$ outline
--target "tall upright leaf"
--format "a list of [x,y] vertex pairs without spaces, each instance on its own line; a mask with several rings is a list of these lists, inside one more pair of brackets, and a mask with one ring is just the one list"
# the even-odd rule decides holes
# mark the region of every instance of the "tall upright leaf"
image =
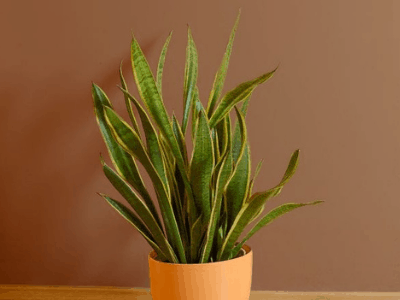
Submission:
[[196,86],[193,100],[192,111],[192,121],[191,119],[192,127],[192,140],[195,138],[198,118],[200,111],[204,109],[202,103],[200,102],[199,93],[197,86]]
[[251,165],[250,154],[249,146],[246,144],[244,153],[242,158],[234,168],[234,173],[232,177],[226,190],[226,197],[228,212],[228,227],[229,229],[232,225],[239,212],[244,205],[248,196],[248,189],[250,182]]
[[185,165],[187,165],[188,164],[187,151],[186,145],[185,138],[177,119],[176,118],[174,114],[173,117],[172,123],[173,129],[176,139],[177,139],[180,150],[184,159]]
[[208,102],[207,111],[208,117],[211,117],[215,106],[221,94],[224,84],[228,68],[231,53],[234,40],[238,25],[241,11],[240,9],[237,17],[233,28],[232,28],[230,36],[221,64],[217,73],[216,73],[212,89],[209,98]]
[[228,229],[232,225],[234,220],[245,202],[248,195],[248,190],[250,182],[251,165],[249,144],[247,142],[247,130],[245,124],[244,116],[235,105],[235,109],[237,114],[239,131],[234,133],[232,157],[234,162],[234,172],[232,177],[226,190],[226,195],[228,210]]
[[189,117],[190,112],[192,107],[193,99],[195,92],[198,73],[198,56],[197,51],[191,32],[189,25],[188,27],[188,42],[186,50],[185,78],[184,79],[184,107],[182,125],[182,131],[184,135],[185,135]]
[[230,166],[226,164],[227,159],[229,159],[229,154],[230,153],[226,152],[219,168],[217,176],[216,185],[216,189],[213,201],[212,202],[212,208],[210,220],[208,223],[204,247],[203,247],[200,259],[200,263],[205,263],[209,261],[212,245],[213,247],[215,233],[220,215],[223,193],[230,177],[231,171]]
[[193,262],[197,262],[198,260],[199,252],[199,248],[201,244],[204,235],[205,225],[203,222],[203,215],[201,214],[193,224],[191,228],[191,237],[190,254],[191,252],[190,261]]
[[205,221],[209,220],[211,208],[210,203],[211,199],[210,188],[212,173],[214,165],[213,143],[208,124],[207,118],[204,111],[201,111],[199,117],[194,144],[193,155],[190,168],[190,180],[192,183],[192,187],[196,206],[199,211],[203,212],[203,216]]
[[156,82],[160,95],[162,95],[162,78],[165,61],[166,54],[168,49],[168,46],[170,42],[172,35],[172,31],[171,31],[164,45],[161,53],[160,56],[157,68]]
[[177,165],[182,175],[182,177],[189,200],[193,200],[193,194],[185,166],[184,160],[180,151],[178,143],[173,132],[171,124],[162,99],[157,87],[148,63],[136,39],[133,36],[131,47],[131,59],[134,76],[139,93],[147,108],[160,130],[168,142],[172,152],[175,156]]

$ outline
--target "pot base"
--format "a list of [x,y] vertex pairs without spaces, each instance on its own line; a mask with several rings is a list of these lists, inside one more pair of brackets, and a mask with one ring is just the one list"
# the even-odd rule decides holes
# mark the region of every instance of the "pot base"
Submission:
[[252,267],[253,256],[250,247],[244,245],[243,247],[245,254],[229,260],[202,264],[177,264],[162,262],[156,260],[156,254],[153,250],[149,255],[150,287],[153,300],[245,300],[249,299],[251,287]]

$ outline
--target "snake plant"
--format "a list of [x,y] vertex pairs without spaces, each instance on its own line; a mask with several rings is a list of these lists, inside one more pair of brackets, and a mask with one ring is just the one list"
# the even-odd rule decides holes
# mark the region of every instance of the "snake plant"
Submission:
[[[240,11],[230,35],[222,62],[216,75],[206,108],[202,103],[197,86],[198,68],[198,54],[189,26],[185,69],[183,99],[183,117],[180,123],[175,116],[169,116],[164,105],[162,93],[162,78],[165,59],[171,35],[167,39],[161,52],[155,77],[134,35],[131,45],[131,62],[135,81],[141,100],[136,99],[129,91],[120,67],[120,88],[124,97],[131,125],[117,113],[104,91],[97,84],[92,85],[95,115],[112,162],[113,169],[101,158],[103,170],[108,179],[130,207],[104,194],[98,193],[141,234],[155,251],[159,260],[174,263],[203,263],[227,260],[238,256],[244,243],[260,229],[282,215],[300,207],[317,204],[323,201],[303,203],[285,203],[263,215],[265,203],[280,193],[283,187],[293,175],[298,164],[299,150],[294,151],[281,181],[275,186],[265,191],[253,193],[253,183],[261,167],[260,162],[252,178],[249,141],[248,143],[245,119],[250,98],[255,88],[272,77],[276,69],[239,85],[223,95],[222,92],[239,19]],[[151,197],[139,171],[137,161],[141,164],[151,180],[157,197]],[[190,154],[186,145],[187,137],[192,139],[193,150]],[[238,240],[250,223],[254,224],[243,239]],[[136,119],[140,119],[142,132]],[[232,115],[236,115],[234,123]]]

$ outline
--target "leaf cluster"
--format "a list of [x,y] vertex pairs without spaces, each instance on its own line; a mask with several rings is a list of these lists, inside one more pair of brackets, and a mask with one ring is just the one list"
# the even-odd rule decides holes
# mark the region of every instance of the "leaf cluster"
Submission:
[[[253,177],[251,171],[250,149],[247,134],[245,118],[249,101],[254,90],[273,76],[276,69],[244,83],[222,95],[233,43],[239,20],[239,13],[229,39],[223,59],[215,78],[206,107],[201,102],[197,86],[198,66],[198,56],[196,46],[189,27],[186,54],[183,101],[183,117],[181,122],[167,113],[162,96],[162,77],[166,54],[172,34],[168,36],[161,53],[155,78],[135,37],[131,44],[131,63],[136,86],[141,98],[140,102],[130,93],[120,67],[121,90],[124,96],[130,123],[118,115],[109,99],[102,89],[94,83],[92,87],[95,115],[114,168],[109,167],[101,158],[104,173],[114,187],[126,201],[127,206],[105,194],[98,193],[134,227],[138,230],[157,254],[159,260],[174,263],[203,263],[227,260],[236,257],[244,243],[260,229],[282,215],[300,207],[322,203],[318,201],[306,203],[286,203],[263,215],[266,202],[280,193],[283,187],[293,175],[298,165],[299,149],[293,153],[286,171],[278,185],[263,192],[252,193],[253,184],[261,166],[260,162]],[[152,199],[138,169],[137,163],[141,164],[150,178],[156,194],[156,199]],[[188,135],[193,139],[193,152],[188,154],[185,140]],[[252,222],[252,227],[240,242],[239,237]],[[236,122],[231,121],[233,112],[236,116]],[[161,214],[157,212],[155,200],[159,206]],[[144,130],[141,134],[138,120]]]

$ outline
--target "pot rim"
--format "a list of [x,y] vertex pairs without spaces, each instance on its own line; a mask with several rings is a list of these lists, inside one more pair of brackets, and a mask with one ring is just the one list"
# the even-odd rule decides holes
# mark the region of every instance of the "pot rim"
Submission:
[[239,259],[242,259],[246,257],[250,254],[252,254],[252,250],[250,246],[244,244],[241,249],[244,249],[246,252],[246,254],[242,256],[233,258],[228,260],[214,262],[200,263],[176,263],[164,262],[156,260],[155,258],[157,255],[155,251],[153,250],[149,253],[148,258],[148,259],[160,264],[170,265],[177,266],[197,266],[195,265],[201,266],[205,266],[219,264],[231,262],[235,261]]

